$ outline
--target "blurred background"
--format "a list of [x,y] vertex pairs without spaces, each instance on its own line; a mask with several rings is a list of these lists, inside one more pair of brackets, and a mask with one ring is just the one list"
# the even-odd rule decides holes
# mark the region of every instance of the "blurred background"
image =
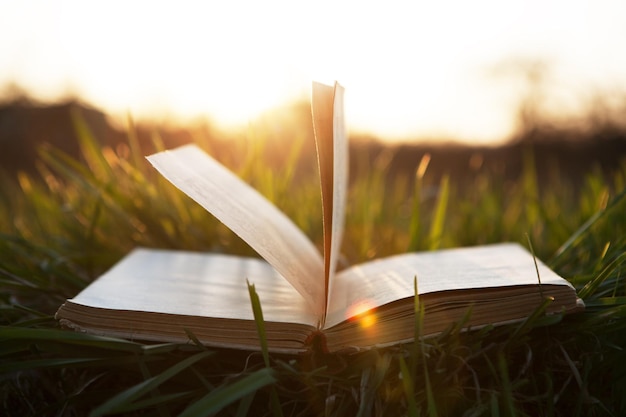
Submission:
[[618,165],[626,152],[626,3],[617,0],[545,1],[390,1],[386,2],[346,1],[295,2],[271,0],[260,2],[242,0],[226,2],[200,1],[161,2],[0,0],[0,164],[5,171],[32,170],[37,145],[46,141],[73,154],[78,152],[70,113],[78,108],[100,142],[114,146],[124,141],[130,117],[148,153],[151,135],[157,130],[168,147],[200,137],[219,140],[222,146],[260,134],[271,142],[311,134],[309,100],[311,79],[331,83],[336,79],[346,87],[346,113],[354,147],[372,161],[388,149],[394,149],[390,167],[408,172],[415,170],[424,153],[432,155],[430,171],[475,170],[487,164],[498,165],[501,173],[516,176],[522,148],[532,143],[539,170],[559,169],[569,175],[585,172],[592,166],[609,171]]

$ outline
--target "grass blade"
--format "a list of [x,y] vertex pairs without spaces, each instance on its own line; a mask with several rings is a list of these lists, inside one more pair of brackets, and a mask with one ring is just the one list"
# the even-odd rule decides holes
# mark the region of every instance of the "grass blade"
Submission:
[[611,274],[615,269],[620,267],[626,260],[626,251],[614,259],[598,274],[583,287],[579,292],[579,296],[584,299],[591,296],[600,286]]
[[130,406],[135,400],[152,391],[169,379],[188,368],[195,363],[210,356],[214,352],[208,352],[204,351],[192,356],[180,362],[158,375],[148,379],[118,394],[95,409],[91,415],[96,417],[120,411]]
[[399,355],[399,363],[402,382],[403,387],[406,399],[408,404],[408,408],[407,412],[409,416],[414,417],[418,416],[417,404],[416,404],[413,380],[405,361],[403,357]]
[[82,154],[90,168],[100,181],[107,181],[115,178],[112,168],[106,159],[98,142],[78,109],[74,108],[71,113],[72,119],[81,149]]
[[569,250],[576,245],[579,240],[598,220],[602,219],[605,214],[618,204],[626,195],[626,189],[624,189],[615,197],[609,202],[607,206],[599,210],[595,213],[584,223],[559,247],[550,260],[550,265],[555,265],[560,264],[560,258]]
[[23,342],[26,347],[34,341],[48,341],[66,344],[96,347],[114,350],[141,353],[142,351],[142,345],[137,343],[119,339],[92,335],[70,331],[50,329],[37,329],[17,327],[0,327],[0,341],[18,341]]
[[429,153],[425,153],[421,159],[415,174],[415,181],[413,197],[413,202],[411,214],[411,220],[409,228],[410,244],[409,242],[408,251],[416,251],[419,247],[419,241],[421,230],[421,223],[423,220],[421,217],[421,212],[420,208],[422,203],[423,178],[431,158]]
[[252,307],[258,334],[260,342],[261,349],[264,361],[266,367],[270,368],[269,354],[266,335],[265,329],[265,325],[261,305],[260,300],[257,293],[255,289],[255,285],[248,282],[248,288]]
[[516,414],[515,407],[515,402],[513,396],[512,386],[508,369],[507,361],[504,354],[501,350],[498,354],[498,366],[501,386],[502,388],[502,399],[504,411],[504,415],[508,417],[515,417],[517,413]]
[[260,389],[268,385],[273,384],[276,380],[274,376],[275,372],[269,368],[263,368],[247,376],[242,379],[227,386],[216,390],[208,394],[185,409],[178,417],[202,417],[216,413],[225,407],[240,399],[244,398],[256,392]]
[[435,250],[441,247],[447,208],[448,202],[450,197],[449,182],[449,176],[447,175],[442,177],[440,185],[439,196],[429,234],[429,250]]
[[[265,325],[260,301],[254,285],[248,282],[248,288],[252,307],[262,352],[263,357],[266,369],[271,369],[270,366],[269,353],[265,329]],[[278,396],[274,387],[271,388],[270,399],[271,407],[275,416],[282,416],[282,412]]]

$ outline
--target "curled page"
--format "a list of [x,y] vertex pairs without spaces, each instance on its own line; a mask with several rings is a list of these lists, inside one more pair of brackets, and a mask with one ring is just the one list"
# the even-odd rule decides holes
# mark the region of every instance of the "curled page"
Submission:
[[336,82],[334,87],[318,83],[313,83],[312,98],[312,111],[320,174],[322,195],[324,238],[324,253],[326,298],[329,298],[339,254],[343,232],[345,213],[345,205],[348,173],[348,146],[346,138],[343,105],[344,88]]
[[308,302],[314,314],[322,319],[326,305],[323,259],[313,244],[290,219],[263,196],[195,145],[187,145],[176,149],[155,154],[147,158],[158,171],[174,185],[206,209],[247,243],[280,273]]

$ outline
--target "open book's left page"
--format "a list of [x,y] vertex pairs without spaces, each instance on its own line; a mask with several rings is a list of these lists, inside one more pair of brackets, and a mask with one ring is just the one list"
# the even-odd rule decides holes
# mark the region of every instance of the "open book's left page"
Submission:
[[164,177],[206,209],[246,242],[279,272],[305,299],[314,313],[321,319],[326,306],[323,259],[315,246],[289,218],[255,190],[196,146],[186,145],[171,151],[160,152],[147,158]]
[[267,263],[259,259],[179,251],[137,248],[69,302],[89,307],[113,310],[147,312],[221,319],[254,320],[246,279],[254,285],[261,300],[265,320],[274,322],[293,323],[315,326],[319,317],[311,311],[303,297]]

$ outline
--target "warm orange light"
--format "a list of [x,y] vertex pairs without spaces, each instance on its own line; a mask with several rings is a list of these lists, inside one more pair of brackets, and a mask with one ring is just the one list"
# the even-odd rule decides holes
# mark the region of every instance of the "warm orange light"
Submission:
[[[78,93],[82,99],[124,118],[129,112],[138,118],[179,116],[188,121],[207,114],[218,125],[243,126],[268,110],[296,99],[309,100],[311,80],[333,83],[337,79],[346,89],[346,119],[351,131],[401,141],[415,138],[498,141],[508,138],[519,121],[516,116],[531,91],[541,93],[540,111],[557,117],[586,117],[589,98],[606,91],[607,100],[626,86],[626,55],[615,52],[623,49],[623,17],[626,13],[626,1],[594,3],[565,1],[541,2],[488,0],[481,2],[422,2],[416,14],[414,2],[404,1],[382,9],[378,3],[320,0],[315,5],[281,0],[256,1],[186,2],[183,7],[166,2],[125,1],[123,9],[102,1],[67,0],[62,2],[37,2],[37,13],[32,13],[32,2],[2,2],[0,87],[14,83],[41,100],[67,99],[67,94]],[[532,85],[524,66],[525,56],[547,64],[545,83]],[[150,19],[135,19],[150,10]],[[334,26],[343,30],[324,30]]]
[[360,318],[360,324],[362,328],[368,328],[372,326],[376,323],[376,318],[375,314],[368,312],[365,315]]
[[373,310],[374,306],[372,302],[368,300],[364,300],[357,302],[350,306],[347,311],[347,318],[351,321],[355,321],[364,329],[369,328],[376,324],[377,318],[375,313]]

